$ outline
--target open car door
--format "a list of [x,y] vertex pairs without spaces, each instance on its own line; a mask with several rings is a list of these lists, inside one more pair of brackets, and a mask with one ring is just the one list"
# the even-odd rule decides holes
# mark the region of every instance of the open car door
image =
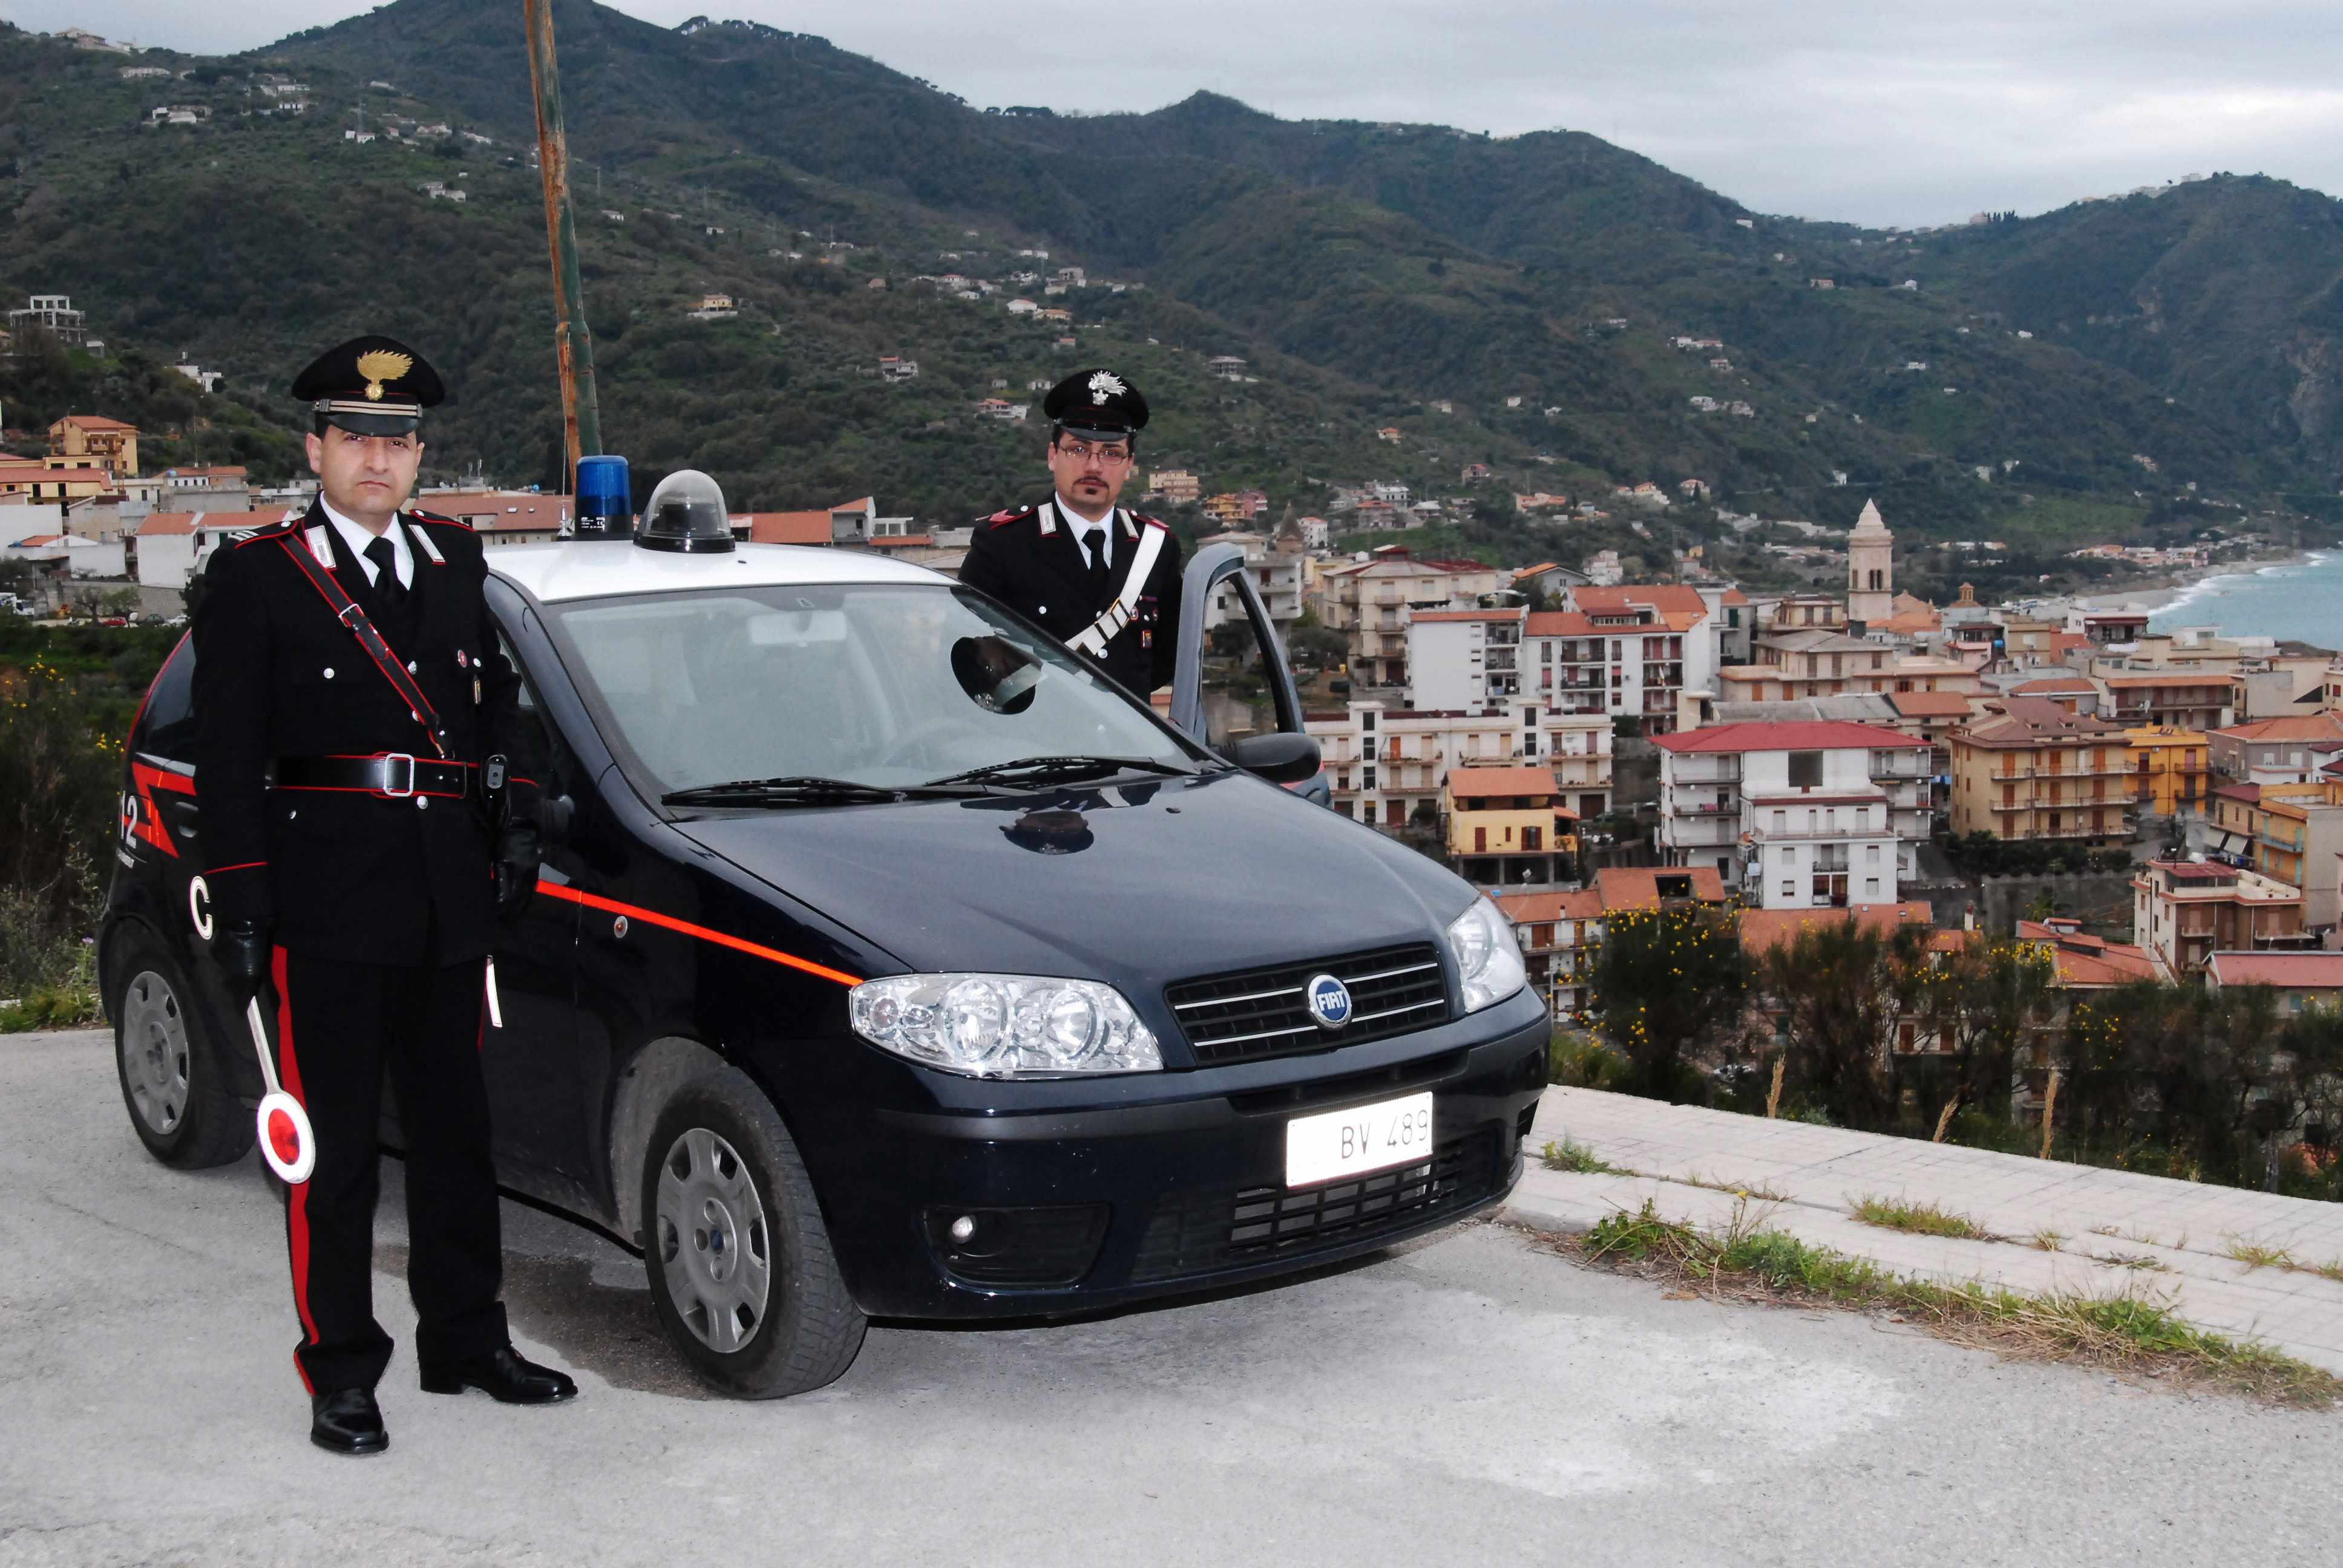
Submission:
[[[1177,729],[1238,766],[1279,783],[1321,805],[1331,805],[1331,789],[1320,764],[1318,745],[1306,735],[1301,703],[1282,647],[1267,608],[1245,569],[1243,552],[1236,545],[1223,544],[1200,548],[1184,569],[1170,720]],[[1270,693],[1274,728],[1265,731],[1229,733],[1208,718],[1202,686],[1207,620],[1217,598],[1228,601],[1227,623],[1248,629],[1244,658],[1256,658]]]

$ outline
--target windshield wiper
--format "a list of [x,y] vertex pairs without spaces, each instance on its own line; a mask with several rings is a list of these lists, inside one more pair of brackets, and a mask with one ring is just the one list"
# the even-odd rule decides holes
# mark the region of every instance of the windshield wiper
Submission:
[[914,799],[964,798],[980,791],[942,789],[929,785],[890,787],[818,776],[791,776],[777,778],[737,780],[669,792],[660,798],[669,806],[715,806],[779,807],[796,805],[888,803]]
[[1119,772],[1140,771],[1173,776],[1189,776],[1194,769],[1149,759],[1086,755],[1036,757],[980,767],[929,781],[930,786],[943,786],[965,782],[1040,782],[1105,777]]

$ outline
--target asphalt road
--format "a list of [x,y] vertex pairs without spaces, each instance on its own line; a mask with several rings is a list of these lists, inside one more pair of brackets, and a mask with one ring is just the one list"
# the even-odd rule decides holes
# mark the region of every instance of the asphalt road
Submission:
[[387,1165],[378,1307],[402,1348],[381,1391],[394,1443],[387,1456],[350,1462],[308,1447],[278,1211],[254,1162],[192,1176],[156,1165],[129,1133],[103,1034],[0,1037],[0,1563],[1329,1563],[1349,1568],[1514,1560],[1574,1564],[2331,1563],[2343,1538],[2343,1420],[2127,1386],[2075,1370],[2008,1364],[1867,1319],[1666,1301],[1654,1286],[1582,1270],[1513,1231],[1482,1224],[1285,1287],[1081,1322],[1002,1332],[877,1327],[855,1367],[831,1389],[780,1404],[707,1398],[665,1353],[634,1259],[590,1234],[508,1202],[509,1302],[523,1348],[576,1370],[585,1392],[575,1405],[532,1412],[414,1390],[396,1163]]

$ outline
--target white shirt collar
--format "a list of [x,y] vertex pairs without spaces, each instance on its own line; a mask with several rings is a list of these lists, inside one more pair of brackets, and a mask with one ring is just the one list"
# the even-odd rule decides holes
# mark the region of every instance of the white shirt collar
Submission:
[[1105,542],[1104,558],[1111,566],[1113,560],[1115,529],[1111,527],[1115,512],[1111,508],[1105,519],[1092,520],[1077,512],[1061,493],[1053,493],[1053,503],[1060,518],[1076,536],[1084,551],[1088,551],[1087,538],[1092,534],[1101,534]]
[[[339,512],[320,495],[317,505],[357,558],[370,585],[377,581],[377,568],[364,550],[377,536]],[[403,527],[396,519],[381,537],[391,540],[396,572],[401,586],[412,588],[414,578],[413,555]]]

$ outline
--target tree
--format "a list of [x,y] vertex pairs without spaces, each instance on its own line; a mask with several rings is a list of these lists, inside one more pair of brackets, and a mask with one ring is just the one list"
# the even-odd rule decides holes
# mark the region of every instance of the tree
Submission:
[[2041,947],[1972,933],[1959,949],[1944,956],[1925,977],[1919,992],[1920,1030],[1941,1047],[1938,1106],[1949,1101],[1956,1112],[1975,1106],[1997,1118],[2006,1118],[2020,1051],[2032,1033],[2056,1016],[2055,961]]
[[1762,989],[1780,1010],[1788,1050],[1785,1080],[1841,1125],[1883,1131],[1896,1123],[1900,1101],[1896,1049],[1908,1022],[1916,1038],[1925,1018],[1930,959],[1928,926],[1908,923],[1884,931],[1848,917],[1809,925],[1766,953],[1758,971]]
[[1589,1007],[1599,1037],[1630,1061],[1626,1090],[1654,1098],[1703,1099],[1686,1059],[1693,1047],[1738,1020],[1747,986],[1747,972],[1735,929],[1725,911],[1705,906],[1682,905],[1644,911],[1629,910],[1609,915],[1591,979]]

